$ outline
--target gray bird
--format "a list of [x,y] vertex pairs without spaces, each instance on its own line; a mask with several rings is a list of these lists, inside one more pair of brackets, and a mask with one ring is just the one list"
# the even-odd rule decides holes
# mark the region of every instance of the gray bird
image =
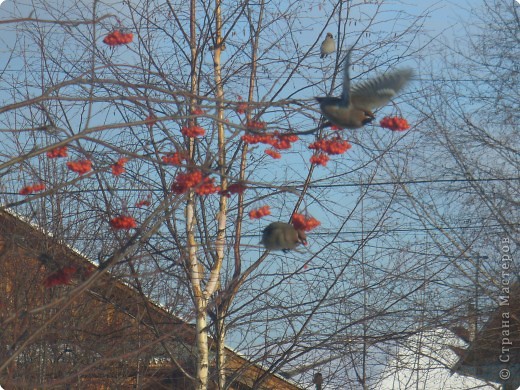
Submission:
[[266,227],[263,232],[262,239],[260,243],[263,244],[266,249],[271,250],[282,250],[285,252],[296,248],[299,243],[305,245],[307,244],[305,231],[295,229],[294,226],[288,223],[278,222],[273,222]]
[[320,108],[323,115],[333,124],[343,128],[355,129],[360,128],[375,119],[372,109],[384,106],[391,99],[403,88],[413,75],[412,69],[400,69],[386,73],[359,83],[351,88],[349,71],[350,63],[350,50],[346,56],[343,75],[343,87],[341,97],[315,97],[320,104]]
[[322,390],[323,380],[323,376],[321,372],[316,372],[313,378],[313,382],[316,386],[316,390]]
[[335,42],[331,33],[327,33],[325,40],[322,43],[320,49],[320,58],[323,58],[322,59],[328,55],[334,52],[336,48],[336,46]]

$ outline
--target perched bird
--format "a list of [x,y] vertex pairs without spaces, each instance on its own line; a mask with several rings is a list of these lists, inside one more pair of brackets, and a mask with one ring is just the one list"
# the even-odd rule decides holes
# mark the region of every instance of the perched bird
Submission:
[[305,245],[307,244],[305,231],[295,229],[294,226],[288,223],[278,222],[273,222],[264,229],[261,242],[267,250],[282,250],[285,252],[296,248],[299,243]]
[[325,40],[322,43],[320,49],[320,58],[323,58],[322,59],[328,55],[334,52],[336,48],[336,46],[335,42],[331,33],[327,33]]
[[323,375],[320,373],[322,372],[316,372],[313,378],[313,382],[316,386],[316,390],[322,390],[323,380]]
[[375,108],[383,106],[403,88],[413,75],[412,69],[399,69],[359,83],[351,88],[349,71],[350,63],[350,50],[346,56],[343,75],[343,87],[341,97],[316,97],[319,103],[323,115],[333,124],[342,128],[357,129],[371,122],[375,117],[372,111]]

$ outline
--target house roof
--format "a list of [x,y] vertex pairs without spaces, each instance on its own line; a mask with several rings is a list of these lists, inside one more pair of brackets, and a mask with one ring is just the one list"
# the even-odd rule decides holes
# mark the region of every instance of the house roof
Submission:
[[[11,279],[4,288],[17,288],[24,283],[30,291],[24,295],[32,297],[21,310],[13,312],[14,306],[7,305],[7,309],[0,313],[0,324],[5,323],[7,331],[16,336],[16,327],[23,326],[22,312],[27,319],[31,316],[36,317],[39,309],[44,303],[42,297],[48,295],[49,290],[42,287],[45,276],[53,268],[73,265],[77,270],[72,283],[77,284],[86,279],[95,265],[92,261],[73,248],[60,241],[37,226],[26,221],[14,212],[0,209],[0,268],[5,267],[20,266],[25,269],[34,268],[34,273],[20,274],[11,274]],[[121,329],[129,328],[122,317],[131,318],[139,329],[146,329],[148,342],[159,346],[164,340],[181,342],[188,346],[194,344],[195,334],[195,327],[144,296],[138,290],[105,272],[98,282],[89,287],[86,293],[89,298],[103,305],[97,322],[106,320],[108,306],[121,317],[117,322]],[[266,371],[261,366],[250,361],[231,349],[226,348],[228,369],[239,377],[240,389],[248,388]],[[262,389],[296,390],[300,389],[296,384],[277,375],[269,374],[262,383]],[[103,334],[96,328],[97,324],[90,328],[82,327],[83,332],[99,332],[101,337],[111,337],[110,332],[103,328]],[[44,336],[50,339],[61,337],[58,325],[55,330],[46,332]],[[23,277],[18,286],[12,287],[17,275]],[[81,318],[81,309],[77,304],[72,310]],[[122,339],[130,343],[133,337],[141,337],[136,334]],[[182,350],[174,350],[181,355],[188,352],[184,346]],[[85,308],[86,313],[91,313],[87,321],[91,321],[94,315]],[[16,338],[12,340],[11,348],[17,346]],[[0,293],[2,286],[2,274],[8,274],[0,272]],[[83,333],[80,337],[91,338]],[[0,366],[2,363],[2,355],[0,351]],[[176,356],[182,361],[183,356]],[[1,256],[8,252],[9,256]],[[61,291],[65,296],[67,291]],[[114,340],[111,338],[107,345]],[[31,279],[24,278],[30,275]]]
[[496,384],[501,383],[504,390],[514,390],[520,387],[520,282],[512,281],[504,284],[495,309],[491,313],[488,320],[479,332],[475,332],[474,311],[468,315],[469,327],[456,326],[449,329],[443,328],[422,331],[416,336],[412,336],[401,345],[396,358],[388,364],[378,389],[403,389],[419,387],[425,389],[496,388]]
[[[517,389],[520,385],[520,283],[515,281],[507,284],[498,298],[498,305],[486,323],[469,344],[454,367],[453,371],[485,380],[502,383],[508,388]],[[509,379],[503,376],[509,374]]]

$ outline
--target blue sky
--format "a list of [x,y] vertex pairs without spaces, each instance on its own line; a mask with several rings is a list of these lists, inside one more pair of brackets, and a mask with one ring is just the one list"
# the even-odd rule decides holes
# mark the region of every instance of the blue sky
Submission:
[[[447,34],[453,33],[451,28],[465,15],[465,10],[472,6],[477,7],[483,0],[476,0],[472,1],[466,0],[432,0],[410,1],[397,1],[387,1],[387,3],[394,5],[396,9],[400,9],[418,15],[427,10],[431,10],[431,17],[426,25],[426,29],[430,31],[432,35],[443,32]],[[11,0],[0,0],[0,19],[5,19],[8,12],[10,14],[15,7],[21,10],[28,9],[29,2],[23,2]],[[18,14],[22,17],[26,17],[30,14]],[[104,3],[117,3],[108,1]],[[520,0],[516,0],[519,4]]]

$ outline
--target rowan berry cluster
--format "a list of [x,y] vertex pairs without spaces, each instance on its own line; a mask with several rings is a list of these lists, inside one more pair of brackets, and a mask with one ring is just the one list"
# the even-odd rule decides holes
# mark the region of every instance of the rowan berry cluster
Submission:
[[200,136],[204,136],[205,135],[205,131],[202,127],[194,125],[195,126],[183,127],[181,129],[181,133],[185,136],[193,138]]
[[184,153],[178,152],[174,152],[174,153],[166,155],[161,158],[163,162],[164,163],[168,165],[173,165],[177,166],[181,165],[183,161],[187,161],[187,158]]
[[63,285],[67,285],[71,283],[72,276],[76,273],[78,267],[72,266],[68,266],[70,267],[65,267],[50,275],[45,279],[43,283],[46,288],[50,288],[54,286]]
[[247,120],[246,126],[248,129],[255,130],[265,130],[266,128],[266,123],[261,121],[253,120],[249,120],[248,122]]
[[132,42],[133,38],[133,34],[131,33],[124,33],[119,30],[115,30],[107,35],[103,40],[103,44],[104,43],[110,46],[114,46],[126,44]]
[[270,156],[275,159],[279,159],[281,158],[281,154],[277,151],[273,149],[267,149],[263,152],[266,154]]
[[195,192],[199,195],[207,195],[215,193],[220,192],[221,188],[220,186],[216,186],[215,183],[215,179],[213,178],[208,177],[204,177],[201,184],[199,185],[195,188]]
[[317,141],[309,145],[308,148],[314,150],[321,151],[327,154],[332,155],[342,154],[352,147],[352,146],[349,142],[338,137],[329,140],[323,139]]
[[330,158],[327,154],[323,153],[318,153],[311,156],[310,160],[311,164],[315,165],[319,165],[326,166]]
[[77,160],[79,161],[75,161],[67,162],[66,164],[68,168],[68,169],[81,175],[91,171],[92,167],[92,162],[89,160]]
[[124,165],[130,160],[127,158],[121,157],[116,163],[111,165],[112,174],[115,176],[118,176],[125,172],[125,168]]
[[270,145],[275,148],[281,150],[290,149],[293,143],[299,140],[298,136],[293,134],[281,134],[277,132],[273,133],[255,134],[246,134],[241,137],[243,141],[248,144],[256,144],[261,143]]
[[227,189],[223,190],[220,191],[219,194],[225,196],[229,198],[232,194],[241,194],[247,189],[246,185],[240,182],[236,182],[238,183],[233,183],[229,185],[228,185]]
[[390,129],[392,131],[404,131],[409,129],[410,127],[406,119],[397,117],[384,117],[380,122],[380,126],[384,128]]
[[151,202],[147,199],[143,199],[135,203],[135,207],[139,208],[151,206]]
[[199,170],[193,170],[188,172],[183,173],[183,172],[178,173],[176,177],[174,182],[171,187],[172,192],[177,194],[181,194],[187,192],[191,188],[196,186],[202,182],[203,176],[202,172]]
[[302,214],[294,213],[292,217],[292,223],[295,229],[300,230],[308,231],[312,230],[321,224],[320,223],[320,222],[313,217],[307,217]]
[[56,158],[67,157],[68,155],[67,150],[67,146],[61,146],[63,147],[58,147],[47,152],[46,154],[48,158]]
[[247,103],[243,102],[239,102],[237,106],[236,111],[238,114],[244,114],[246,111],[248,107]]
[[128,230],[134,228],[138,227],[137,226],[136,220],[132,217],[131,216],[123,215],[124,216],[115,217],[110,220],[109,223],[113,229],[122,230]]
[[269,208],[268,204],[257,209],[254,209],[249,212],[249,215],[250,219],[258,219],[271,214],[270,210],[270,206]]
[[36,184],[23,187],[19,192],[19,194],[24,195],[28,195],[33,193],[38,192],[45,190],[46,186],[44,183],[38,183],[40,184]]
[[200,195],[207,195],[218,192],[221,190],[220,186],[215,186],[215,178],[203,177],[201,170],[194,170],[184,173],[178,173],[174,182],[171,187],[172,192],[177,194],[181,194],[187,192],[190,188],[194,188],[196,193]]

